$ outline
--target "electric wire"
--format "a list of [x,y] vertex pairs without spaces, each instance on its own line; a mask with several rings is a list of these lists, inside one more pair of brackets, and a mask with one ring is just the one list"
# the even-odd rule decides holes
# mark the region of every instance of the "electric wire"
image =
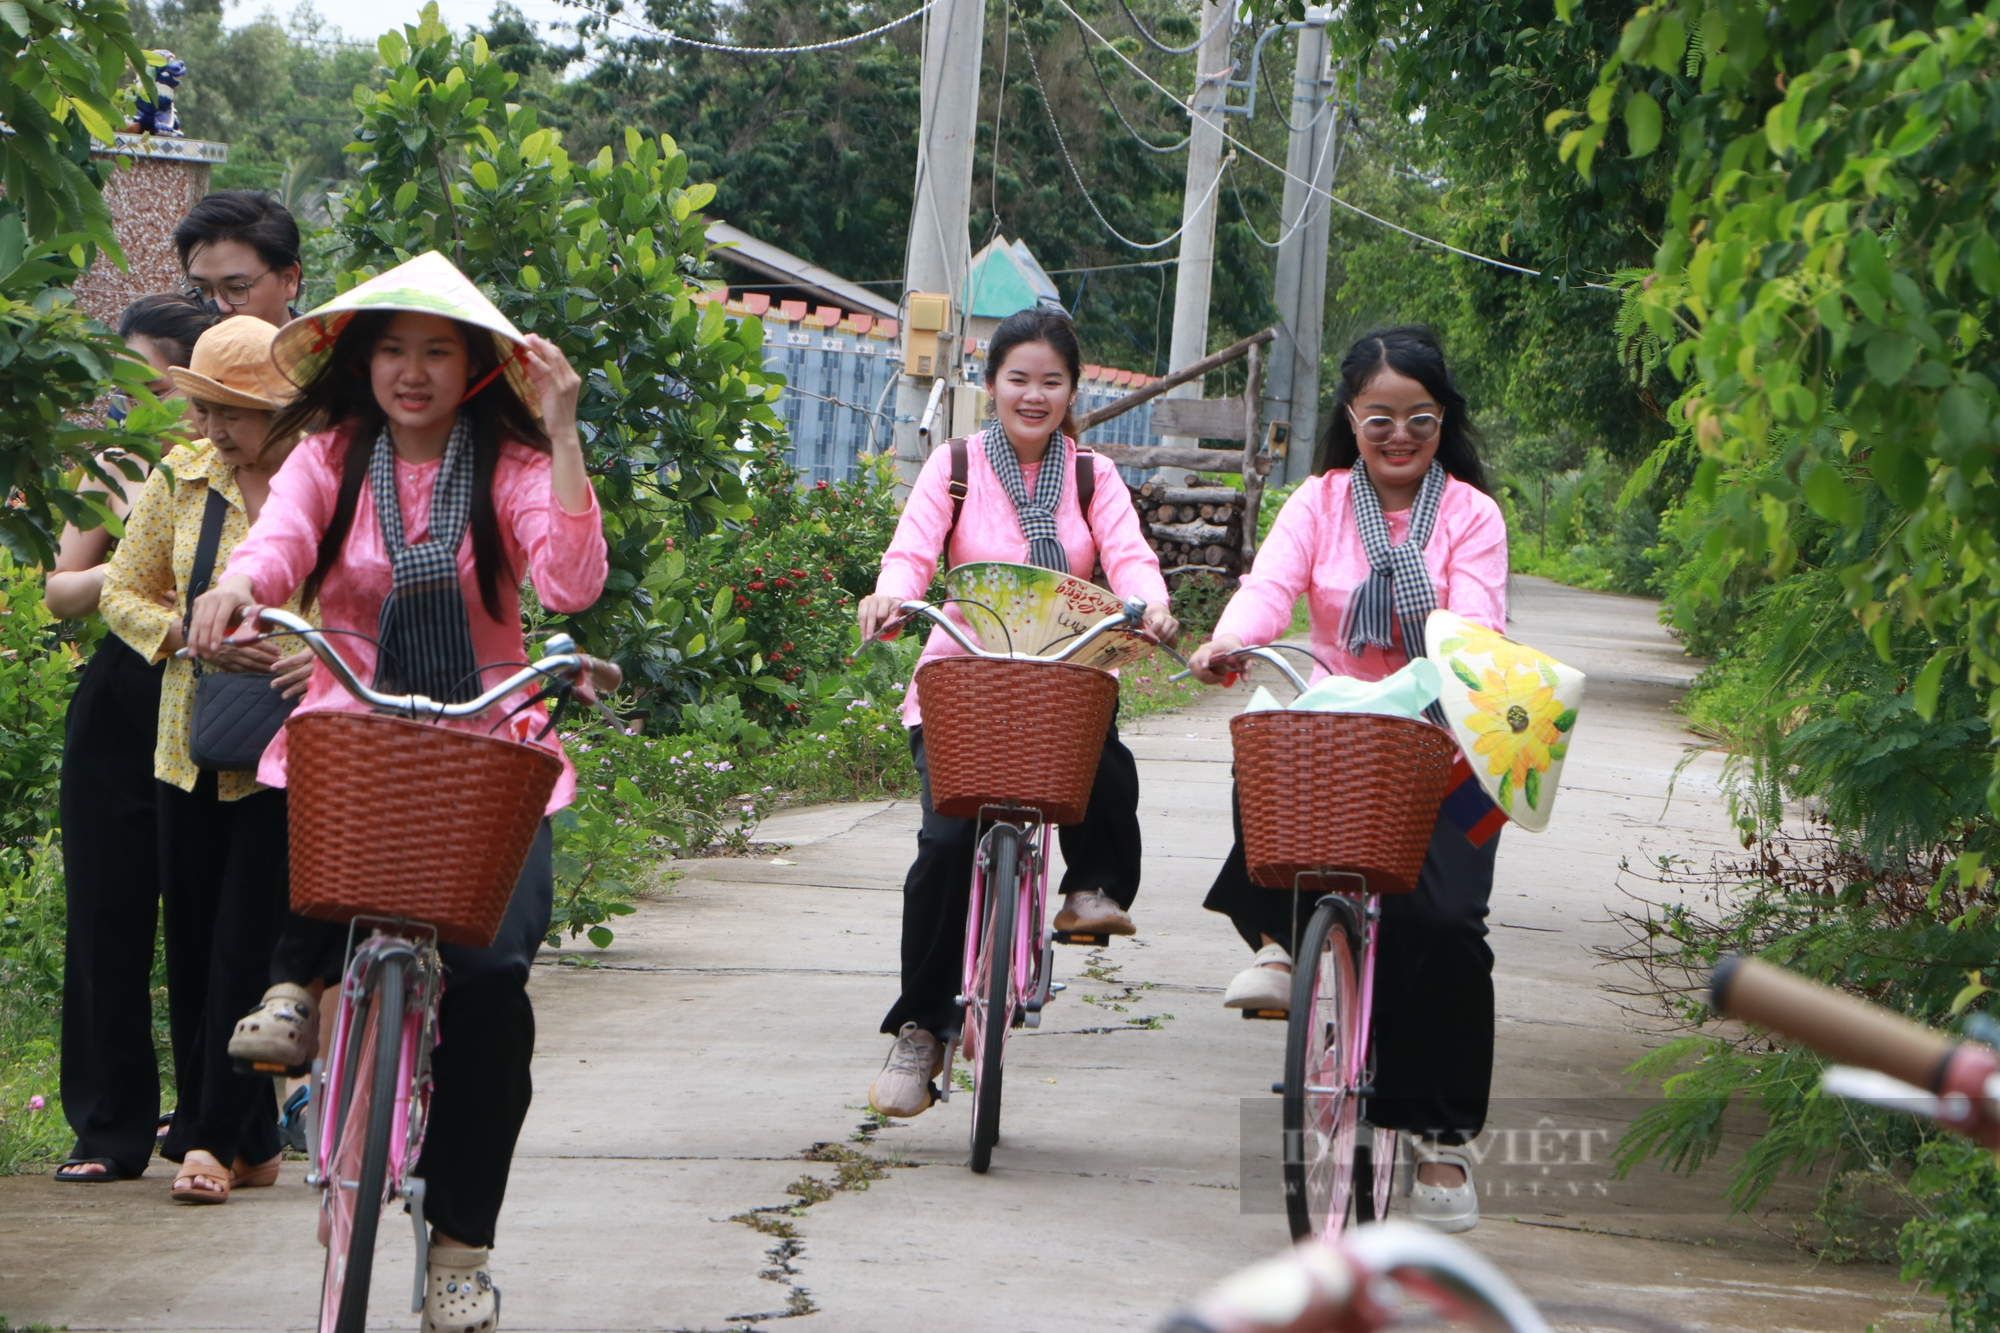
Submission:
[[[1486,256],[1420,233],[1378,216],[1309,181],[1296,177],[1285,167],[1272,161],[1223,129],[1224,139],[1249,157],[1290,179],[1348,211],[1386,228],[1407,236],[1417,241],[1493,267],[1537,278],[1551,276],[1544,272]],[[1174,95],[1127,56],[1079,15],[1067,0],[1055,0],[1093,37],[1154,87],[1168,96]],[[1576,285],[1605,290],[1615,290],[1606,284],[1587,282]]]
[[939,0],[927,0],[920,8],[863,33],[825,42],[792,46],[752,47],[710,42],[682,36],[670,30],[661,30],[637,23],[592,5],[579,3],[579,8],[650,37],[670,43],[721,53],[740,55],[795,55],[835,49],[859,43],[897,28],[927,14]]
[[[1295,134],[1308,133],[1327,112],[1328,108],[1332,103],[1332,99],[1323,100],[1312,118],[1303,126],[1295,126],[1287,119],[1270,78],[1268,66],[1259,61],[1259,69],[1265,89],[1272,105],[1273,113],[1288,132]],[[1298,78],[1294,74],[1292,102],[1298,101],[1297,92]]]
[[[1162,155],[1172,154],[1183,150],[1191,143],[1192,137],[1191,133],[1176,144],[1168,146],[1157,146],[1145,138],[1128,120],[1109,89],[1089,47],[1089,42],[1085,40],[1083,53],[1107,102],[1121,124],[1134,140],[1150,152]],[[1079,37],[1084,36],[1079,25]]]
[[[1276,241],[1265,241],[1255,228],[1232,174],[1230,188],[1237,201],[1244,225],[1254,240],[1265,249],[1276,250],[1282,247],[1294,233],[1310,223],[1324,205],[1308,193],[1305,206],[1293,224],[1280,233]],[[1336,122],[1321,149],[1320,158],[1313,164],[1312,179],[1320,179],[1329,151],[1334,152],[1334,162],[1324,173],[1324,179],[1330,182],[1336,180],[1341,161],[1344,156],[1344,139],[1340,133],[1336,107]]]
[[1235,10],[1234,0],[1225,0],[1220,6],[1216,22],[1193,43],[1184,47],[1172,47],[1165,45],[1143,27],[1127,0],[1117,0],[1134,29],[1144,41],[1160,52],[1171,55],[1184,55],[1194,53],[1222,23],[1233,19]]
[[[1130,248],[1142,251],[1160,249],[1176,241],[1186,229],[1186,222],[1162,239],[1149,243],[1132,240],[1117,229],[1104,214],[1091,194],[1070,154],[1059,124],[1054,116],[1031,43],[1027,39],[1024,25],[1024,48],[1046,117],[1056,138],[1064,160],[1086,203],[1107,233]],[[1194,216],[1212,199],[1223,178],[1223,173],[1218,171],[1201,206],[1194,210]],[[1161,85],[1147,77],[1157,88]]]

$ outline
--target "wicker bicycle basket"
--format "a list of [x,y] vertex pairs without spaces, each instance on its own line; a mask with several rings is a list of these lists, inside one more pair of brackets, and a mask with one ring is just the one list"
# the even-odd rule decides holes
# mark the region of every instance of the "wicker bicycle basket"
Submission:
[[926,662],[916,673],[933,807],[941,815],[974,819],[985,805],[1033,809],[1053,824],[1074,824],[1082,821],[1117,701],[1117,680],[1105,671],[1060,661],[1008,660],[953,656]]
[[496,935],[562,766],[556,754],[538,747],[390,716],[339,711],[297,715],[287,722],[291,907],[310,918],[345,921],[359,915],[411,918],[433,925],[444,942],[486,948]]
[[[1300,876],[1321,872],[1365,875],[1369,892],[1400,895],[1415,888],[1457,747],[1448,732],[1419,721],[1369,714],[1273,710],[1240,714],[1230,724],[1245,851],[1250,880],[1268,888],[1294,889]],[[1309,887],[1343,888],[1338,880],[1315,885]]]

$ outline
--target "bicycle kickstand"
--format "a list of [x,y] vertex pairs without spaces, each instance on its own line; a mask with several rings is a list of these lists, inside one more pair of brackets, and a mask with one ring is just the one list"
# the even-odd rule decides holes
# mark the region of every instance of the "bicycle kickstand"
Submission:
[[416,1249],[416,1257],[412,1313],[421,1313],[424,1309],[427,1292],[428,1260],[429,1241],[424,1216],[426,1182],[420,1177],[412,1177],[408,1179],[405,1195],[407,1208],[412,1218]]

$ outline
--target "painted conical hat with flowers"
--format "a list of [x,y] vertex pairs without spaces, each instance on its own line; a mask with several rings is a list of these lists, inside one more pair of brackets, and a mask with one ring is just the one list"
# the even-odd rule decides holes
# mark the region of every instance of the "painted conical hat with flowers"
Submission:
[[356,314],[366,311],[407,311],[440,315],[490,332],[495,351],[513,389],[530,410],[539,413],[539,401],[528,379],[522,348],[525,336],[502,314],[490,299],[443,255],[432,250],[360,284],[283,327],[272,345],[272,359],[289,380],[304,387],[326,363],[342,330]]
[[1533,832],[1547,827],[1585,688],[1585,674],[1534,649],[1446,610],[1436,610],[1426,619],[1426,653],[1443,668],[1440,705],[1481,786],[1513,823]]

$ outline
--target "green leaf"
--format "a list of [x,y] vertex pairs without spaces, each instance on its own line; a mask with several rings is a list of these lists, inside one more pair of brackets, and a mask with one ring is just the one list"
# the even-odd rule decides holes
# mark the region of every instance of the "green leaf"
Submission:
[[393,201],[394,210],[399,214],[407,213],[419,194],[419,184],[414,181],[407,181],[398,188]]
[[1912,705],[1924,721],[1929,722],[1934,719],[1938,697],[1945,667],[1959,652],[1955,647],[1936,652],[1921,670],[1912,688]]
[[499,184],[497,172],[491,163],[483,161],[476,161],[469,167],[469,173],[477,185],[482,189],[489,191],[497,190]]
[[1470,669],[1457,659],[1453,658],[1449,662],[1454,675],[1470,689],[1477,690],[1483,688],[1482,682]]
[[1512,810],[1511,804],[1513,792],[1511,781],[1511,771],[1500,777],[1496,790],[1496,801],[1504,810]]
[[1890,271],[1878,237],[1873,230],[1863,227],[1854,232],[1848,246],[1848,267],[1855,276],[1870,285],[1877,293],[1886,298],[1891,292]]
[[27,38],[32,35],[32,24],[24,7],[16,0],[0,0],[0,16],[20,37]]
[[1988,296],[2000,295],[2000,244],[1988,230],[1975,237],[1966,251],[1967,265],[1977,287]]
[[1869,371],[1880,384],[1893,386],[1901,383],[1915,364],[1920,349],[1913,336],[1899,330],[1884,329],[1879,331],[1870,340],[1866,349],[1865,358]]
[[1541,787],[1540,770],[1530,766],[1526,774],[1523,786],[1523,793],[1528,806],[1532,809],[1538,809]]
[[1624,112],[1627,138],[1631,156],[1635,158],[1649,155],[1660,142],[1662,131],[1662,114],[1658,102],[1643,90],[1634,93],[1625,105]]
[[591,926],[587,932],[587,937],[591,944],[600,949],[607,949],[614,940],[614,932],[605,926],[600,924]]
[[1833,464],[1821,462],[1814,465],[1805,475],[1803,488],[1808,505],[1816,513],[1832,522],[1845,523],[1858,519],[1860,512],[1858,499],[1846,484],[1840,469]]
[[1976,392],[1962,385],[1956,385],[1944,391],[1939,400],[1938,415],[1940,429],[1955,451],[1961,454],[1985,442],[1989,415],[1986,403]]
[[1577,710],[1571,708],[1563,711],[1555,720],[1555,728],[1562,733],[1569,733],[1573,728],[1577,719]]

